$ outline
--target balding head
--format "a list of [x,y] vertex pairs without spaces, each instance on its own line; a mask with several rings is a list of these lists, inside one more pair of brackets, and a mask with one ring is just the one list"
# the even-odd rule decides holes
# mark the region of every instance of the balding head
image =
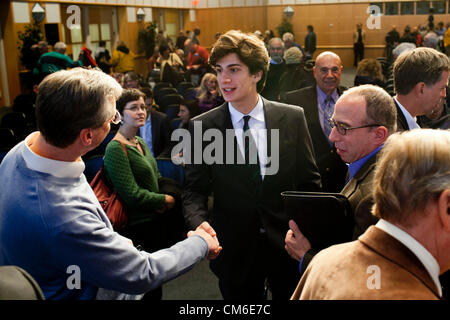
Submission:
[[329,51],[325,51],[320,54],[316,59],[315,65],[313,69],[317,85],[326,95],[329,95],[339,86],[343,67],[341,60],[339,56],[333,52]]

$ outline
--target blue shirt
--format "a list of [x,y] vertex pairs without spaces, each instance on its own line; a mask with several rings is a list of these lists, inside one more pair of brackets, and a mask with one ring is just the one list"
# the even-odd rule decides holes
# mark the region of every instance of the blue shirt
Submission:
[[[125,238],[113,231],[110,222],[83,174],[84,165],[81,161],[67,162],[48,159],[35,154],[27,145],[33,134],[9,151],[0,166],[0,265],[16,265],[27,271],[38,283],[47,299],[95,299],[99,288],[135,295],[144,293],[189,270],[208,253],[208,247],[203,238],[196,236],[191,237],[169,248],[151,254],[138,250]],[[80,287],[70,289],[67,283],[74,284],[75,273],[69,271],[71,266],[79,267]]]
[[362,158],[350,164],[349,164],[348,168],[349,174],[349,179],[347,182],[357,173],[360,169],[371,157],[375,155],[380,151],[383,146],[384,145],[381,145],[375,149],[370,153]]
[[140,127],[140,134],[142,138],[148,147],[154,157],[153,145],[152,140],[152,128],[151,117],[151,113],[150,113],[147,118],[145,123],[144,126]]

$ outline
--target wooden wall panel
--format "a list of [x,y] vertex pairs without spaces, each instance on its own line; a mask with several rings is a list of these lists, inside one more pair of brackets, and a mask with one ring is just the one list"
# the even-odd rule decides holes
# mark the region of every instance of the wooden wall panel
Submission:
[[[384,55],[385,35],[395,23],[398,31],[402,34],[405,26],[410,25],[426,24],[428,15],[390,16],[381,16],[381,29],[368,30],[366,26],[366,22],[369,16],[366,12],[369,3],[340,3],[338,4],[296,5],[290,5],[294,10],[294,15],[291,19],[294,29],[294,35],[297,42],[304,46],[304,39],[307,33],[306,26],[310,24],[314,26],[317,37],[317,50],[315,56],[324,50],[332,50],[341,56],[344,66],[351,66],[353,62],[352,35],[358,22],[362,23],[367,35],[366,52],[365,57],[376,57]],[[276,28],[282,20],[284,6],[269,6],[266,13],[263,7],[205,9],[197,10],[197,21],[190,26],[199,26],[202,32],[200,39],[203,46],[210,47],[214,41],[214,34],[218,31],[222,32],[232,29],[239,29],[252,32],[258,29],[264,33],[264,25],[278,36]],[[446,22],[450,21],[450,14],[438,15],[434,14],[434,20],[435,24],[440,21]],[[262,20],[266,16],[266,21]]]
[[213,9],[197,10],[196,22],[191,22],[190,30],[197,26],[201,28],[201,33],[199,37],[200,44],[206,47],[210,47],[215,41],[214,35],[218,32],[222,32],[223,33],[231,29],[238,29],[247,32],[252,32],[256,30],[263,32],[263,21],[264,7],[250,7],[244,8],[225,8]]

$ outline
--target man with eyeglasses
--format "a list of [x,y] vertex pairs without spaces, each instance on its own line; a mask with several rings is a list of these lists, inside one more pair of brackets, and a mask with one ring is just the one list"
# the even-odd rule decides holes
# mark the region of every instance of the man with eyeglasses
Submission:
[[41,287],[46,299],[59,300],[67,299],[80,300],[134,298],[189,270],[198,262],[210,253],[218,254],[220,248],[217,240],[201,229],[189,233],[187,239],[169,248],[150,254],[134,247],[130,240],[114,231],[110,222],[83,174],[85,166],[81,156],[98,146],[109,132],[111,122],[119,123],[120,117],[115,107],[115,102],[122,93],[122,89],[115,79],[99,70],[74,68],[56,72],[48,76],[41,82],[36,102],[36,115],[39,131],[32,133],[9,152],[0,165],[0,265],[16,265],[29,273]]
[[[371,85],[362,85],[348,90],[338,99],[333,116],[329,120],[329,124],[332,129],[329,139],[335,144],[337,152],[343,161],[348,164],[349,178],[341,193],[348,198],[354,217],[353,239],[357,239],[369,226],[375,224],[377,219],[371,215],[371,208],[373,203],[372,184],[378,153],[389,136],[396,131],[396,109],[392,98],[381,88]],[[290,256],[300,262],[300,272],[303,273],[311,260],[317,252],[303,235],[294,221],[290,220],[290,229],[286,235],[286,249]]]
[[333,113],[336,101],[346,88],[340,85],[341,76],[343,67],[339,56],[332,52],[328,51],[322,53],[317,57],[313,71],[316,85],[296,90],[281,94],[281,102],[301,106],[304,110],[315,153],[315,158],[322,180],[323,191],[330,192],[339,192],[344,185],[347,171],[347,167],[337,154],[333,143],[328,138],[331,130],[328,124],[328,119]]

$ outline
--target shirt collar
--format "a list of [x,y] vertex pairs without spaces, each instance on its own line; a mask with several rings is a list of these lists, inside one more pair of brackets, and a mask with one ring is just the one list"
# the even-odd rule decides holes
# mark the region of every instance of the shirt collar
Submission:
[[25,138],[25,147],[23,152],[23,156],[26,164],[28,168],[32,170],[41,172],[46,173],[58,178],[79,178],[83,173],[85,168],[85,164],[82,160],[78,161],[70,162],[55,160],[43,157],[38,155],[31,150],[29,146],[30,140],[36,139],[40,132],[34,132]]
[[349,179],[351,179],[360,169],[371,157],[375,155],[380,151],[383,146],[384,145],[380,145],[380,146],[373,150],[372,152],[360,159],[355,161],[355,162],[349,164],[348,168],[349,172]]
[[[263,103],[261,98],[258,94],[258,101],[256,105],[248,115],[250,115],[253,119],[264,122],[264,112]],[[242,120],[245,115],[234,108],[230,102],[228,104],[232,123],[235,128],[238,122]]]
[[[316,85],[317,94],[319,101],[319,105],[321,106],[323,105],[325,100],[327,96],[319,87],[319,86]],[[330,96],[333,98],[333,102],[336,103],[336,102],[339,97],[337,90],[337,87],[331,94]]]
[[390,235],[407,247],[410,251],[414,253],[424,266],[430,275],[434,282],[437,287],[439,295],[442,296],[442,290],[441,285],[439,280],[439,276],[440,268],[438,263],[431,253],[420,243],[409,234],[393,224],[383,219],[381,219],[377,222],[376,227],[382,230]]
[[420,129],[420,127],[417,123],[415,119],[403,105],[398,101],[396,97],[394,97],[394,98],[401,110],[407,122],[408,126],[410,130],[415,129]]

